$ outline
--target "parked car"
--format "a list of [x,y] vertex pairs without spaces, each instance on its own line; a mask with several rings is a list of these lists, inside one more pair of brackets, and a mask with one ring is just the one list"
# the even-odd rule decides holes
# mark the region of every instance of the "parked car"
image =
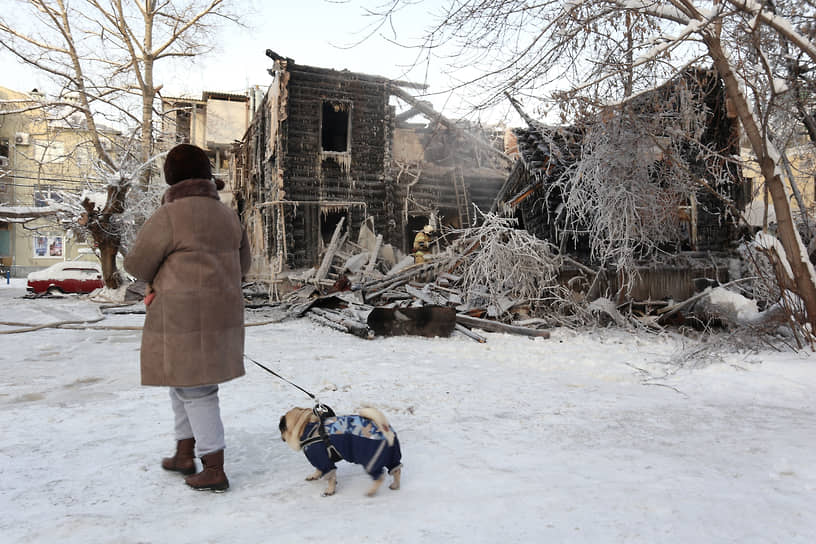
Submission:
[[35,293],[55,292],[70,293],[88,293],[104,286],[102,275],[101,264],[79,261],[62,261],[42,270],[29,273],[27,277],[27,291]]

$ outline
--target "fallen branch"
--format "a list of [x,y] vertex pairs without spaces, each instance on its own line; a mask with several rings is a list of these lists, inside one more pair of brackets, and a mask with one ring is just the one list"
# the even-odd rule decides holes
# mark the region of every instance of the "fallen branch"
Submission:
[[74,325],[90,323],[96,323],[106,318],[102,316],[92,320],[61,321],[39,325],[26,326],[26,328],[4,331],[0,331],[0,334],[13,334],[27,332],[31,332],[47,328],[60,328],[69,325]]
[[[0,331],[0,334],[13,334],[27,332],[31,332],[48,328],[75,330],[102,330],[125,331],[139,331],[143,330],[143,326],[116,326],[108,325],[104,326],[86,325],[84,323],[95,323],[105,318],[103,317],[98,319],[89,321],[67,321],[36,325],[23,323],[7,322],[0,322],[0,325],[22,326],[26,328],[4,331]],[[260,326],[282,322],[287,317],[283,317],[279,319],[260,322],[246,323],[243,327],[249,327]]]

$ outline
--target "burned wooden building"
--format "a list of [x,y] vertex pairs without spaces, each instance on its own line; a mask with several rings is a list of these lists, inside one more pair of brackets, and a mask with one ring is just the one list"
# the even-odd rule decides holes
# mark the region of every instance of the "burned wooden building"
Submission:
[[[472,220],[472,204],[488,209],[509,170],[510,161],[483,138],[436,113],[427,103],[415,99],[407,90],[413,85],[376,76],[301,65],[268,51],[275,64],[269,71],[274,78],[235,154],[237,207],[250,234],[253,257],[253,277],[271,281],[287,271],[317,265],[321,253],[340,222],[353,241],[363,225],[383,236],[383,242],[408,253],[415,233],[430,221],[464,227]],[[395,103],[398,99],[409,108],[398,114]],[[428,122],[412,124],[411,119],[420,114]]]
[[[685,202],[677,202],[676,219],[687,224],[683,238],[676,240],[672,250],[720,250],[739,237],[738,217],[747,202],[748,195],[737,162],[728,159],[739,156],[739,132],[737,120],[729,115],[724,86],[717,74],[709,70],[696,69],[688,71],[659,87],[606,110],[595,120],[580,126],[548,127],[529,120],[530,127],[513,131],[518,141],[519,158],[510,176],[494,202],[493,209],[513,214],[525,229],[541,238],[558,243],[564,235],[575,237],[574,229],[566,229],[559,208],[563,203],[570,184],[557,183],[570,165],[585,158],[582,154],[586,153],[585,138],[593,124],[607,123],[611,117],[636,116],[649,118],[654,121],[638,135],[644,144],[630,151],[649,155],[655,191],[661,186],[666,165],[681,158],[698,185]],[[702,107],[703,117],[691,121],[682,118],[691,101]],[[678,148],[667,150],[670,132],[683,132],[684,143]],[[586,239],[572,239],[573,252],[586,258],[588,251]],[[681,126],[696,121],[703,121],[699,127]],[[689,141],[691,135],[701,145],[692,145]]]
[[[527,118],[528,128],[514,130],[518,143],[519,157],[506,183],[499,192],[491,209],[516,217],[521,227],[543,239],[549,240],[579,261],[597,267],[616,265],[593,258],[586,222],[592,221],[592,211],[583,216],[583,223],[568,224],[564,209],[574,182],[568,179],[575,171],[574,166],[595,150],[589,140],[591,134],[603,125],[625,118],[633,121],[630,126],[633,145],[624,152],[643,155],[649,179],[656,193],[667,184],[667,176],[678,175],[679,162],[692,187],[686,194],[678,192],[663,201],[667,230],[672,234],[660,242],[660,263],[652,258],[641,263],[644,284],[632,297],[642,299],[687,296],[693,288],[692,281],[698,277],[727,279],[727,266],[711,266],[713,253],[725,256],[742,234],[738,218],[750,195],[734,157],[739,156],[739,134],[737,120],[729,113],[723,82],[714,71],[703,69],[689,69],[660,87],[633,97],[620,104],[606,108],[596,117],[579,125],[550,127]],[[690,263],[701,252],[703,265],[697,271]],[[621,177],[610,173],[607,184],[624,183]]]

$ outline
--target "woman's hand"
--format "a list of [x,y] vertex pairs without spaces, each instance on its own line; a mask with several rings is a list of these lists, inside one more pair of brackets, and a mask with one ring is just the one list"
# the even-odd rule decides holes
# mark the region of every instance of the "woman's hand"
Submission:
[[155,297],[156,293],[155,292],[152,288],[152,285],[148,283],[146,288],[145,291],[144,303],[146,307],[149,306]]

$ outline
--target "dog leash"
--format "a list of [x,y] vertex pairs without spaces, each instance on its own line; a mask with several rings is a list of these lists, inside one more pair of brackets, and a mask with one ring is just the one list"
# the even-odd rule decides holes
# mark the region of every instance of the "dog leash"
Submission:
[[244,357],[251,362],[273,375],[303,392],[311,398],[314,402],[313,412],[320,418],[321,422],[327,417],[335,417],[335,413],[331,407],[323,404],[319,401],[318,397],[308,391],[302,387],[285,378],[261,363],[244,354]]
[[292,382],[259,362],[244,354],[245,358],[256,365],[287,383],[295,387],[309,396],[315,403],[312,411],[319,418],[318,430],[320,438],[327,450],[327,453],[332,462],[336,462],[342,459],[342,457],[337,450],[331,443],[325,430],[324,423],[325,418],[330,417],[335,417],[336,415],[332,408],[321,403],[317,397],[302,387]]
[[300,386],[292,382],[259,362],[244,354],[244,357],[251,362],[255,364],[269,373],[277,377],[287,383],[295,387],[309,396],[309,397],[316,402],[316,406],[323,406],[315,395],[306,390]]

